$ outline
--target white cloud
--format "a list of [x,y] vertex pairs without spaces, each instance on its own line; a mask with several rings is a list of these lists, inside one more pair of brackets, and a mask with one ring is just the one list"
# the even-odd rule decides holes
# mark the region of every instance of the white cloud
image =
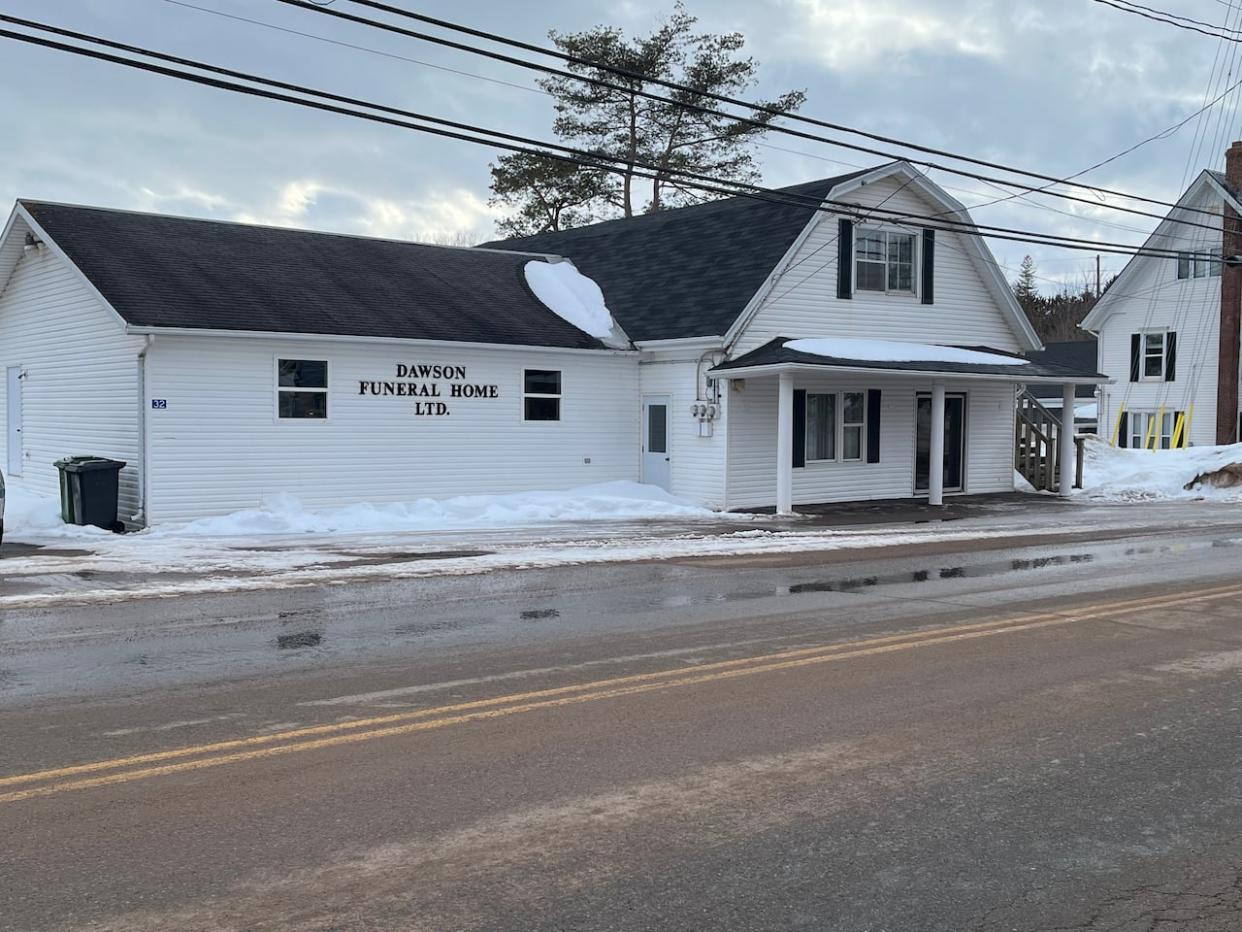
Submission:
[[939,55],[963,55],[975,57],[997,57],[1001,51],[1001,41],[994,18],[974,15],[965,4],[957,4],[940,13],[923,4],[915,6],[901,0],[792,0],[798,18],[795,43],[805,52],[835,71],[870,65],[914,52],[930,52]]
[[310,179],[283,182],[265,207],[234,212],[233,219],[243,222],[290,227],[301,227],[385,238],[441,242],[459,241],[476,242],[489,236],[495,214],[482,197],[467,188],[445,188],[421,197],[399,200]]

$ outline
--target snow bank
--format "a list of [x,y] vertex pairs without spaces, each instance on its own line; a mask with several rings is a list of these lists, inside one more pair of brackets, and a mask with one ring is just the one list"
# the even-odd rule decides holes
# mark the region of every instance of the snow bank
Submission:
[[905,362],[939,362],[990,365],[1027,365],[1029,361],[1022,358],[945,346],[903,342],[845,338],[794,339],[785,344],[786,349],[819,356],[862,361]]
[[1154,451],[1112,448],[1102,439],[1088,438],[1085,449],[1084,472],[1084,488],[1076,494],[1095,500],[1106,501],[1123,501],[1208,499],[1226,501],[1242,501],[1242,488],[1227,489],[1203,488],[1188,490],[1184,487],[1201,474],[1234,463],[1242,463],[1242,445],[1193,447],[1187,449]]
[[59,512],[59,502],[51,497],[40,495],[25,489],[19,485],[10,483],[7,487],[5,495],[6,500],[4,516],[6,535],[24,531],[46,531],[63,528]]
[[224,516],[201,519],[183,526],[152,529],[148,537],[243,536],[271,534],[401,532],[527,526],[576,521],[710,517],[716,513],[687,499],[676,497],[657,487],[624,481],[581,486],[567,491],[542,491],[501,495],[471,495],[439,500],[423,499],[408,503],[375,505],[364,503],[323,511],[307,511],[296,497],[285,494],[268,497],[260,508],[248,509]]
[[565,321],[594,337],[603,340],[614,336],[617,328],[599,286],[591,279],[581,274],[572,263],[563,261],[551,263],[535,259],[524,266],[525,279],[531,290],[541,302]]

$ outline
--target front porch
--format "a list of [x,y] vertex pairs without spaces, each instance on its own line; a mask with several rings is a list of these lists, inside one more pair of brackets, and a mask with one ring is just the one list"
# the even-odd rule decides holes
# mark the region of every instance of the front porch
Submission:
[[[1013,492],[1015,400],[1018,387],[1037,382],[1062,384],[1064,396],[1071,399],[1076,385],[1106,381],[985,348],[958,348],[853,340],[793,341],[781,338],[713,370],[712,375],[728,383],[729,451],[725,492],[730,509],[773,507],[778,514],[793,514],[796,506],[853,501],[916,499],[939,509],[948,497]],[[1059,432],[1062,495],[1073,487],[1073,403],[1068,426]],[[838,347],[863,358],[827,354]]]

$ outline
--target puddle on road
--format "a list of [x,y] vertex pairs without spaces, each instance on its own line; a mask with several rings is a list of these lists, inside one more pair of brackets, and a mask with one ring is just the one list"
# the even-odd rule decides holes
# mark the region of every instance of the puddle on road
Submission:
[[521,611],[519,618],[527,621],[552,619],[560,617],[560,610],[553,608],[545,608],[543,609],[529,610]]
[[277,636],[276,643],[277,648],[281,650],[300,649],[320,646],[323,639],[322,633],[317,631],[305,631],[290,634]]

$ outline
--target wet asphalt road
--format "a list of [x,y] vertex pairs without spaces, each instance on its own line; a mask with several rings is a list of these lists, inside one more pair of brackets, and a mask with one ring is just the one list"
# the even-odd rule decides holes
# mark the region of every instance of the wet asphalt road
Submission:
[[1213,528],[1001,549],[980,542],[961,553],[927,544],[879,558],[808,554],[579,568],[8,613],[0,619],[0,929],[421,929],[1242,930],[1242,526]]

